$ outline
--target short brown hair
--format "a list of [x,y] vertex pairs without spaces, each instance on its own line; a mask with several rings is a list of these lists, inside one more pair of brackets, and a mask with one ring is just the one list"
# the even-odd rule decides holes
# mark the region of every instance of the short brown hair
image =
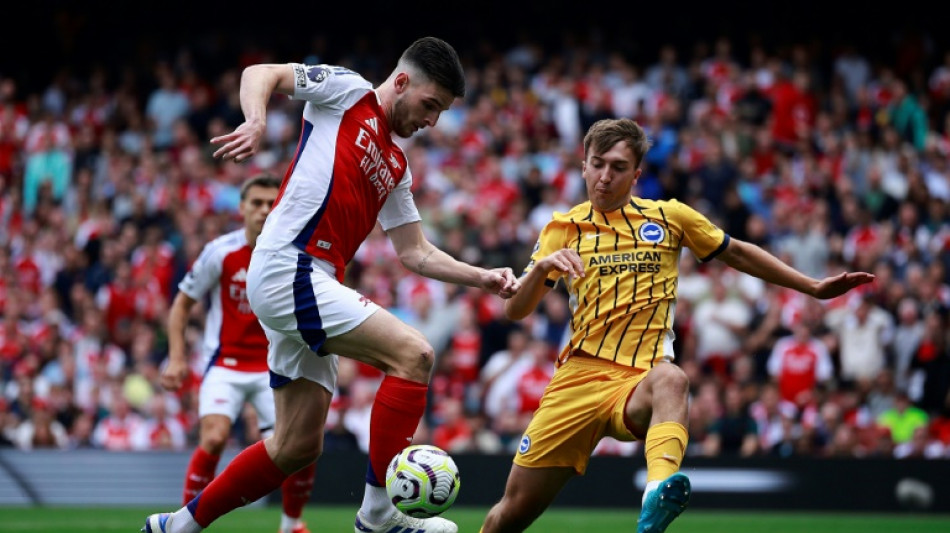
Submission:
[[242,201],[246,198],[247,192],[251,187],[275,188],[279,189],[281,185],[281,180],[272,174],[265,173],[254,176],[246,180],[242,185],[240,189],[240,198]]
[[634,154],[637,166],[639,166],[648,150],[652,146],[652,142],[639,124],[633,120],[626,118],[619,119],[605,119],[595,122],[589,129],[584,138],[584,154],[586,159],[592,149],[594,154],[602,154],[619,142],[625,141]]
[[399,62],[408,64],[422,72],[429,79],[450,92],[456,97],[460,98],[465,96],[465,75],[458,55],[454,48],[444,40],[431,36],[417,39],[401,55]]

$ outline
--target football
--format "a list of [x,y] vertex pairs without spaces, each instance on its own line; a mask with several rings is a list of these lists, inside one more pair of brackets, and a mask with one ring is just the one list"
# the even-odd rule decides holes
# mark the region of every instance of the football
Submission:
[[412,517],[425,518],[439,515],[452,506],[459,492],[460,480],[458,469],[450,455],[440,448],[430,445],[412,445],[407,447],[394,457],[387,468],[386,481],[387,494],[398,510]]

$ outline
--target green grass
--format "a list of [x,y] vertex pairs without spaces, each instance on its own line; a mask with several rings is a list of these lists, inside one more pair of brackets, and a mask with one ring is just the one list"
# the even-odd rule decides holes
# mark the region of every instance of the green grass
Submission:
[[[690,510],[670,526],[669,533],[950,533],[950,515],[891,514],[857,514],[805,512],[732,512]],[[133,533],[138,531],[146,515],[156,509],[108,508],[0,508],[0,533]],[[637,510],[603,510],[554,508],[545,513],[529,531],[553,533],[635,532]],[[280,510],[276,507],[253,507],[238,510],[219,519],[209,531],[236,533],[276,533]],[[332,507],[308,506],[303,514],[313,533],[352,531],[353,507]],[[461,533],[477,533],[487,509],[458,507],[449,511],[445,516],[459,523]]]

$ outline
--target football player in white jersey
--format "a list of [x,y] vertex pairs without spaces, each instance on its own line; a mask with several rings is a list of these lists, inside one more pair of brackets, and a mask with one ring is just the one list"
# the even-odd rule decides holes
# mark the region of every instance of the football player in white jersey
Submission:
[[391,75],[376,88],[354,71],[329,65],[261,64],[244,69],[239,96],[245,120],[234,132],[210,140],[219,146],[214,156],[241,162],[256,155],[265,129],[267,103],[275,91],[305,101],[300,142],[253,253],[247,279],[248,298],[269,339],[268,362],[276,405],[275,434],[241,452],[204,491],[176,513],[150,514],[143,529],[146,533],[196,533],[227,512],[260,498],[279,486],[292,473],[313,463],[320,455],[327,412],[335,386],[338,354],[375,366],[385,372],[371,414],[369,456],[364,497],[355,522],[355,532],[457,533],[457,525],[443,518],[414,519],[397,511],[385,492],[385,471],[390,459],[410,443],[424,411],[434,352],[424,335],[342,283],[345,267],[377,222],[385,229],[403,265],[410,271],[440,281],[481,288],[509,299],[521,286],[509,267],[488,270],[455,260],[425,239],[411,191],[411,174],[406,156],[392,137],[408,137],[420,129],[434,126],[443,112],[465,93],[465,75],[455,50],[442,39],[427,37],[416,40],[404,51]]
[[[246,401],[254,407],[261,436],[266,437],[273,433],[275,411],[267,364],[267,337],[250,308],[246,295],[246,280],[251,254],[278,193],[280,180],[273,175],[261,174],[245,181],[241,186],[239,210],[243,220],[243,227],[214,239],[205,246],[181,283],[169,314],[169,358],[161,377],[162,385],[169,390],[179,390],[191,372],[187,356],[185,334],[188,317],[194,305],[208,296],[211,303],[206,315],[202,351],[204,371],[199,392],[199,443],[193,453],[185,474],[183,500],[186,504],[199,494],[215,476],[218,463],[230,436],[233,423],[240,414]],[[283,510],[279,533],[309,533],[300,518],[313,484],[315,464],[295,472],[281,486]]]

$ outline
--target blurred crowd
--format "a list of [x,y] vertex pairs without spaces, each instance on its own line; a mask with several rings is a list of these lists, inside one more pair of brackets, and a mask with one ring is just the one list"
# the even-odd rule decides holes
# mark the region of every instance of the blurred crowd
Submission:
[[[510,266],[520,272],[550,214],[586,200],[580,173],[583,133],[597,119],[623,116],[637,119],[653,139],[635,195],[652,198],[677,198],[699,209],[734,237],[757,243],[814,278],[860,269],[877,275],[875,284],[832,301],[819,302],[683,253],[675,322],[676,360],[691,376],[690,455],[741,455],[950,458],[950,349],[948,343],[950,240],[950,51],[935,50],[925,36],[907,34],[887,58],[865,56],[858,47],[794,43],[777,47],[725,38],[660,46],[646,62],[580,40],[555,51],[527,38],[511,48],[465,51],[469,94],[443,115],[436,127],[402,143],[413,168],[413,188],[428,238],[455,257],[487,267]],[[263,151],[245,165],[215,161],[208,140],[243,122],[237,96],[242,66],[259,61],[329,62],[349,66],[375,83],[391,68],[361,48],[340,57],[273,57],[263,50],[219,60],[232,67],[205,73],[186,48],[139,71],[119,66],[57,71],[42,90],[25,92],[14,78],[0,76],[0,445],[22,448],[189,449],[197,440],[197,390],[204,364],[198,355],[205,308],[197,305],[187,329],[193,355],[193,380],[180,392],[163,391],[158,380],[165,359],[167,310],[180,280],[205,243],[241,224],[236,212],[241,181],[262,171],[283,175],[298,139],[300,104],[282,96],[272,99]],[[512,454],[549,378],[569,324],[570,308],[562,286],[548,294],[536,313],[518,324],[504,319],[501,300],[476,290],[449,286],[412,275],[401,266],[378,227],[360,249],[346,276],[348,284],[426,334],[437,354],[427,414],[416,438],[455,452]],[[328,421],[325,451],[365,448],[378,371],[341,357],[339,382]],[[235,425],[234,446],[258,439],[252,409]],[[640,445],[606,439],[595,453],[633,455]]]

